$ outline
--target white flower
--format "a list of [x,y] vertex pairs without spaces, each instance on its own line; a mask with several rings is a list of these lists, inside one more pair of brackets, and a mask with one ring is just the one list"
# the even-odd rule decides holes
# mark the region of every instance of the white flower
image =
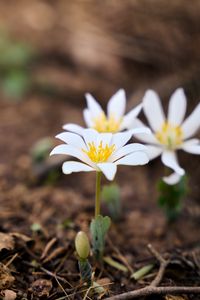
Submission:
[[[107,108],[107,116],[105,113],[99,103],[94,99],[92,95],[88,93],[86,94],[87,108],[83,112],[84,119],[86,124],[88,128],[92,128],[99,132],[103,132],[103,133],[107,132],[116,133],[128,128],[140,112],[142,108],[142,104],[140,104],[133,109],[125,115],[126,104],[126,100],[125,91],[121,88],[117,93],[112,96],[108,103]],[[81,133],[84,128],[75,124],[67,124],[62,127],[66,130],[77,133]]]
[[[138,134],[137,137],[139,140],[147,143],[148,154],[151,160],[161,155],[161,159],[164,165],[174,170],[174,173],[167,177],[162,178],[167,184],[176,184],[185,173],[184,169],[180,167],[177,158],[176,151],[181,149],[192,154],[200,154],[200,139],[189,139],[196,133],[200,126],[200,102],[188,118],[184,120],[187,104],[186,97],[182,88],[178,88],[172,95],[169,102],[168,113],[167,118],[165,117],[159,97],[156,92],[149,90],[146,93],[143,100],[143,104],[144,112],[153,132],[147,135],[145,134]],[[137,119],[132,126],[145,126],[142,122]]]
[[55,136],[66,143],[55,147],[49,155],[58,154],[62,154],[69,155],[78,159],[83,162],[73,161],[65,161],[62,167],[63,173],[68,174],[81,171],[87,172],[92,171],[101,171],[106,176],[108,180],[113,180],[117,170],[117,165],[129,165],[131,166],[148,164],[149,159],[145,151],[146,147],[143,144],[133,143],[125,145],[130,139],[132,137],[133,131],[127,131],[123,133],[118,133],[114,134],[110,133],[99,133],[95,130],[91,129],[86,129],[81,131],[81,135],[69,132],[64,132]]

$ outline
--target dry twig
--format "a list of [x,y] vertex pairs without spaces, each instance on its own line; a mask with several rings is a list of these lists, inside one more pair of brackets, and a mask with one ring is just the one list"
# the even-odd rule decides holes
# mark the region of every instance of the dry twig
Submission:
[[106,298],[108,300],[125,300],[152,295],[165,295],[170,294],[174,295],[181,294],[200,294],[200,287],[176,286],[178,287],[172,286],[158,287],[163,278],[166,268],[170,261],[165,259],[155,250],[153,246],[149,244],[148,248],[152,255],[153,254],[160,263],[160,267],[158,272],[155,278],[151,283],[149,286],[139,289],[121,294]]

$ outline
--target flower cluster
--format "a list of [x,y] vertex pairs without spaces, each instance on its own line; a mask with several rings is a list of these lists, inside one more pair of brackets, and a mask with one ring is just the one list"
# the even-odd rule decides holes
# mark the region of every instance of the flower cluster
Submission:
[[[144,165],[149,161],[161,155],[161,159],[164,165],[172,169],[173,173],[169,176],[162,179],[168,184],[176,184],[185,173],[185,170],[179,166],[176,153],[181,149],[193,154],[200,154],[200,143],[199,139],[190,139],[200,127],[200,102],[189,117],[184,120],[187,103],[183,88],[178,88],[172,95],[169,102],[168,115],[166,119],[160,100],[156,92],[149,90],[145,93],[142,103],[137,106],[125,115],[126,101],[125,92],[121,89],[114,95],[110,99],[107,106],[107,115],[97,101],[90,94],[86,94],[87,107],[83,112],[84,119],[88,129],[86,129],[76,124],[66,124],[62,127],[67,131],[55,136],[65,143],[56,147],[52,150],[51,155],[56,154],[66,154],[78,159],[82,162],[74,161],[66,161],[63,165],[63,173],[68,174],[74,172],[85,171],[83,172],[94,171],[101,172],[110,180],[114,179],[118,165]],[[142,108],[152,130],[151,132],[137,117]],[[132,143],[126,144],[135,133],[137,139],[147,144]]]

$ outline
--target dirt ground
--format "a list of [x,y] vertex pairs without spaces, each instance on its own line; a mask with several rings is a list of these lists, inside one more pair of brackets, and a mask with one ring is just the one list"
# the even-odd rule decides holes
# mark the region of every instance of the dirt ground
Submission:
[[[49,166],[53,160],[48,158],[39,166],[33,163],[31,150],[37,141],[45,137],[53,137],[60,132],[62,125],[68,122],[83,124],[82,111],[85,105],[84,92],[89,90],[102,98],[102,103],[105,107],[106,98],[122,86],[127,88],[130,99],[128,107],[139,102],[145,88],[149,82],[156,87],[161,82],[161,90],[165,98],[174,87],[175,83],[171,84],[173,76],[179,84],[184,82],[190,101],[189,112],[193,109],[198,100],[199,88],[196,84],[196,71],[180,77],[180,69],[168,71],[166,82],[148,64],[143,67],[148,69],[149,74],[153,73],[154,77],[149,80],[147,75],[135,80],[138,84],[135,93],[130,82],[125,85],[126,80],[124,76],[120,86],[119,76],[113,81],[114,73],[125,68],[119,61],[113,58],[113,72],[101,73],[101,67],[97,70],[86,61],[86,68],[78,53],[74,59],[78,65],[70,64],[73,52],[65,41],[64,52],[60,51],[62,38],[68,31],[68,21],[62,21],[62,26],[58,28],[54,23],[53,5],[46,1],[37,1],[30,10],[24,1],[19,1],[19,5],[15,9],[6,1],[0,1],[1,23],[8,28],[15,37],[32,40],[33,45],[43,54],[33,67],[32,74],[37,80],[42,77],[57,87],[56,94],[48,95],[35,90],[30,91],[22,101],[14,102],[2,95],[0,105],[0,267],[0,287],[2,299],[36,299],[40,298],[57,299],[83,299],[80,280],[74,246],[74,237],[79,230],[83,230],[89,234],[89,225],[94,209],[95,174],[79,173],[65,176],[58,171],[58,180],[51,179]],[[168,224],[162,211],[157,204],[158,194],[156,190],[157,181],[163,174],[163,168],[159,159],[143,167],[120,167],[115,179],[121,190],[122,212],[120,221],[113,222],[107,238],[105,254],[129,267],[128,273],[121,271],[105,263],[103,268],[98,266],[90,259],[95,272],[96,280],[101,279],[108,290],[106,297],[148,285],[158,272],[159,264],[146,247],[149,243],[163,255],[172,258],[162,281],[162,286],[200,286],[200,191],[199,180],[200,174],[199,157],[180,153],[180,163],[187,170],[189,178],[189,191],[183,203],[183,209],[179,218],[172,224]],[[154,267],[147,277],[138,282],[130,278],[130,267],[135,271],[153,262]],[[157,296],[148,299],[200,299],[200,295],[191,295],[174,298]],[[40,16],[37,10],[41,11],[41,4],[48,17],[46,22],[40,24],[36,16]],[[141,67],[134,61],[130,73],[136,75]],[[65,6],[64,1],[60,1],[54,10],[60,13]],[[68,56],[66,71],[62,64],[63,55]],[[30,13],[30,18],[20,19],[20,12],[24,17],[25,12]],[[102,204],[102,211],[105,216],[108,212],[106,206]],[[106,66],[106,59],[103,55],[100,64]],[[54,39],[43,40],[47,33]],[[27,27],[23,26],[23,22],[29,20]],[[7,297],[3,296],[5,290],[9,291]],[[95,73],[98,78],[91,82]],[[162,65],[164,69],[160,71],[163,75],[166,66]],[[101,91],[105,83],[105,94]],[[71,12],[76,9],[71,5]],[[17,26],[13,26],[16,18]],[[112,84],[107,84],[108,78]],[[154,61],[155,65],[161,61]],[[38,29],[37,24],[43,27]]]
[[[77,231],[81,229],[87,232],[94,208],[94,188],[95,178],[94,174],[75,174],[68,176],[63,176],[52,185],[45,183],[35,184],[33,179],[34,169],[31,162],[30,148],[40,137],[53,136],[60,131],[61,125],[67,120],[73,119],[81,122],[81,111],[79,107],[66,101],[57,101],[33,96],[17,104],[2,102],[0,111],[1,127],[1,203],[0,220],[1,232],[8,234],[14,233],[26,235],[30,240],[15,236],[15,246],[8,250],[4,249],[1,254],[2,262],[6,262],[17,253],[17,255],[10,267],[16,280],[11,286],[14,291],[30,296],[35,293],[38,298],[39,291],[33,291],[33,284],[37,279],[45,278],[54,282],[49,297],[56,300],[62,292],[58,284],[45,271],[41,271],[42,267],[54,273],[57,269],[57,275],[65,279],[64,286],[68,288],[78,286],[79,278],[76,258],[74,252],[74,238]],[[179,219],[172,225],[168,225],[162,212],[157,206],[156,201],[157,196],[155,187],[157,178],[162,174],[161,161],[156,161],[145,167],[120,167],[116,180],[121,188],[122,212],[122,219],[116,223],[113,223],[109,234],[109,240],[115,241],[113,246],[108,242],[106,249],[106,254],[118,259],[114,246],[120,251],[134,270],[154,260],[147,250],[147,244],[151,244],[162,253],[170,253],[173,257],[186,256],[188,261],[193,252],[199,250],[199,219],[200,213],[198,180],[193,176],[195,165],[199,162],[196,157],[188,163],[188,172],[190,172],[191,189],[184,203],[184,209]],[[129,279],[129,275],[106,265],[101,278],[108,278],[112,284],[110,288],[111,294],[134,289],[137,283]],[[198,267],[179,265],[188,274],[182,277],[167,274],[164,280],[165,284],[199,284]],[[41,257],[45,247],[51,239],[56,239],[52,247],[41,261]],[[40,224],[41,228],[38,233],[30,229],[33,224]],[[187,157],[183,156],[183,164]],[[104,206],[102,212],[107,213]],[[177,270],[176,266],[171,270]]]

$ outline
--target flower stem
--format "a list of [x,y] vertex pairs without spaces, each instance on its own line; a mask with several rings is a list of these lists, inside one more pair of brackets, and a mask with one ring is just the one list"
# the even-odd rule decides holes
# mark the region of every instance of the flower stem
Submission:
[[102,173],[100,172],[96,172],[96,191],[95,206],[95,219],[99,214],[100,216],[100,200],[101,184],[101,177]]

